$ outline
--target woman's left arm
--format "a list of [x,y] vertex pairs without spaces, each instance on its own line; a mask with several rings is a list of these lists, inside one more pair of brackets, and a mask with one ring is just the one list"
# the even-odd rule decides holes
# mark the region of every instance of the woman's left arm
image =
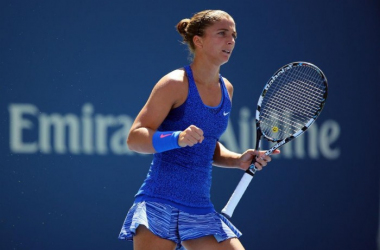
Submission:
[[[257,151],[253,149],[249,149],[242,154],[235,153],[227,149],[218,141],[214,152],[213,161],[213,165],[220,167],[233,168],[238,168],[244,170],[248,169],[251,164],[254,157],[256,157],[256,161],[255,165],[258,170],[260,170],[265,166],[271,161],[271,157],[265,155],[265,151]],[[233,89],[233,85],[225,78],[223,78],[230,97],[232,103]],[[280,153],[280,150],[276,150],[271,154],[276,154]]]
[[[249,149],[244,152],[245,153],[239,154],[231,151],[226,148],[219,142],[217,142],[213,158],[213,165],[220,167],[229,168],[236,168],[244,170],[248,169],[251,164],[253,159],[256,157],[256,161],[255,165],[258,170],[260,170],[264,167],[271,161],[271,157],[265,155],[265,151],[257,151],[253,149]],[[280,152],[279,150],[275,150],[272,154],[279,154]]]

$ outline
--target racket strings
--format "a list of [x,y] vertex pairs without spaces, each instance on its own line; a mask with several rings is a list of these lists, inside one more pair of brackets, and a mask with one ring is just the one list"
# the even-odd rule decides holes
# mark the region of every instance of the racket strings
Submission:
[[[299,112],[303,114],[304,115],[309,115],[310,113],[314,113],[314,108],[318,108],[318,103],[314,101],[316,100],[311,100],[305,99],[305,105],[301,106],[298,106],[299,110]],[[296,100],[290,99],[285,99],[287,100],[282,100],[282,103],[276,102],[268,102],[267,105],[273,105],[272,109],[273,108],[280,108],[280,104],[290,106],[294,106],[299,104]],[[299,96],[303,92],[298,92],[294,88],[293,93]],[[285,95],[284,91],[279,91],[278,95],[281,96]]]
[[321,76],[315,69],[307,67],[298,67],[299,70],[294,70],[290,72],[291,76],[289,78],[290,81],[293,78],[298,79],[302,79],[305,83],[302,82],[301,85],[297,85],[299,91],[303,91],[307,90],[308,94],[310,94],[310,98],[315,97],[313,98],[317,100],[316,101],[320,102],[324,100],[324,98],[321,99],[326,91],[326,87],[324,83],[324,81],[321,77]]
[[[295,80],[294,79],[293,84],[289,84],[288,88],[293,91],[298,93],[299,95],[306,94],[306,93],[309,94],[308,99],[311,101],[315,101],[319,102],[323,100],[321,100],[321,96],[323,97],[324,90],[315,86],[312,86],[308,80],[309,79],[303,79],[301,80]],[[292,79],[287,80],[290,81],[292,81]]]
[[[286,91],[289,91],[289,95],[293,91],[298,93],[298,96],[302,96],[302,94],[307,94],[307,101],[311,102],[313,100],[319,103],[324,100],[320,98],[325,92],[326,88],[324,84],[323,85],[323,80],[319,77],[318,73],[311,69],[306,67],[301,67],[303,68],[298,67],[297,69],[291,70],[282,76],[279,81],[275,86],[274,93],[278,93],[282,96],[287,93],[276,92],[279,88],[283,87],[287,88]],[[301,70],[307,71],[303,73]]]
[[[263,116],[264,118],[266,113],[271,117],[275,119],[287,120],[294,126],[301,126],[305,123],[305,119],[311,118],[319,108],[320,104],[313,103],[311,102],[307,102],[307,98],[304,103],[306,105],[299,105],[301,103],[293,100],[289,100],[278,102],[267,102],[267,108],[264,109],[269,111],[267,112],[263,112]],[[285,104],[287,107],[286,109],[282,108]],[[280,110],[282,112],[275,112]],[[299,120],[301,122],[296,122]]]
[[[315,112],[320,106],[320,102],[324,100],[320,98],[322,94],[323,96],[323,92],[318,93],[312,92],[311,93],[312,89],[304,89],[303,86],[306,85],[302,82],[296,81],[292,83],[294,84],[289,84],[289,89],[283,90],[285,89],[280,89],[274,94],[275,98],[281,97],[287,94],[288,90],[292,92],[294,96],[301,97],[304,95],[309,95],[302,100],[304,101],[302,106],[298,106],[299,112],[306,116],[313,115]],[[295,100],[290,98],[288,99],[283,99],[281,104],[289,106],[299,105],[300,104],[299,100]],[[276,99],[275,102],[268,102],[267,106],[272,104],[277,106],[278,109],[280,104]]]
[[289,118],[282,116],[283,117],[278,116],[276,117],[272,115],[273,116],[267,117],[266,116],[267,119],[260,120],[260,124],[263,133],[271,137],[275,140],[281,140],[285,138],[294,133],[303,127],[301,124],[294,121]]
[[260,117],[260,124],[261,128],[265,134],[277,140],[285,138],[303,128],[308,121],[314,117],[321,108],[321,104],[324,100],[324,96],[326,89],[324,82],[319,73],[312,68],[306,67],[294,67],[281,75],[270,85],[261,104]]
[[[302,128],[301,124],[287,118],[283,116],[282,117],[278,116],[271,115],[265,118],[268,118],[266,119],[260,120],[260,125],[262,129],[263,133],[273,138],[275,138],[275,140],[280,140],[285,138],[292,134],[296,131]],[[274,133],[276,133],[276,136],[274,136]]]
[[[286,102],[282,104],[287,105],[288,105],[288,108],[284,109],[280,112],[275,112],[281,109],[281,105],[277,103],[267,103],[267,108],[264,110],[270,110],[267,112],[263,112],[262,118],[263,117],[272,118],[275,121],[279,119],[285,122],[286,121],[288,120],[287,124],[290,124],[295,127],[302,127],[305,123],[305,119],[310,118],[315,114],[315,110],[319,108],[317,106],[315,109],[311,109],[307,107],[297,106],[297,103],[289,101]],[[297,113],[293,111],[297,108]],[[290,106],[292,105],[293,107]]]

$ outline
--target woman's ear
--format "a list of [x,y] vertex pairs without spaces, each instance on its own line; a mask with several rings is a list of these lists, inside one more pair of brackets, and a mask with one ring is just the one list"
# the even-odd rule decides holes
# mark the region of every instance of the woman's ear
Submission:
[[202,48],[203,46],[203,41],[202,37],[201,37],[197,35],[196,34],[193,38],[193,42],[195,46],[195,47]]

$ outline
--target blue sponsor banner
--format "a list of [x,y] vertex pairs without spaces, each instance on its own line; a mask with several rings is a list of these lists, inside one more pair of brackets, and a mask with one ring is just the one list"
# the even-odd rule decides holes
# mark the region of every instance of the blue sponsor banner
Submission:
[[[174,26],[182,19],[204,9],[223,9],[232,15],[237,25],[238,39],[230,61],[220,71],[234,86],[234,99],[228,128],[220,139],[227,148],[240,153],[255,146],[255,112],[257,100],[265,84],[278,68],[293,61],[308,61],[323,69],[329,82],[329,96],[322,114],[308,132],[281,148],[282,154],[273,157],[271,165],[257,174],[235,211],[232,221],[243,233],[241,240],[246,249],[332,249],[377,249],[379,210],[378,131],[378,98],[380,78],[380,4],[375,1],[350,1],[344,4],[331,1],[287,1],[229,2],[224,0],[203,2],[197,0],[190,2],[167,1],[163,3],[154,1],[5,1],[1,2],[0,43],[0,146],[1,152],[0,175],[0,249],[132,249],[132,244],[116,239],[123,221],[136,193],[147,173],[152,156],[139,154],[128,150],[125,140],[134,119],[146,101],[154,84],[165,74],[189,63],[189,54]],[[222,209],[242,176],[243,171],[213,168],[212,200],[218,210]],[[263,142],[262,149],[271,147],[267,142]]]

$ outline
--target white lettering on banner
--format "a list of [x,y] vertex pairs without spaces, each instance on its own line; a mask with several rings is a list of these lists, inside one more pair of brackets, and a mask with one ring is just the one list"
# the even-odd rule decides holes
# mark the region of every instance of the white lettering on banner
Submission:
[[[34,154],[36,153],[49,154],[53,153],[64,154],[106,155],[111,153],[117,155],[135,155],[135,153],[129,150],[126,144],[126,138],[134,119],[127,115],[120,115],[98,114],[94,112],[94,106],[90,103],[85,103],[82,108],[80,116],[72,113],[64,114],[54,113],[48,114],[41,112],[34,104],[10,104],[8,109],[10,114],[10,150],[14,153]],[[306,133],[281,148],[282,153],[278,157],[288,159],[302,159],[306,158],[315,159],[322,157],[328,159],[336,159],[340,157],[340,150],[337,144],[340,134],[340,126],[336,121],[328,120],[319,125],[315,122]],[[251,115],[250,109],[244,107],[240,109],[238,124],[239,130],[235,131],[230,120],[227,129],[220,139],[231,151],[242,152],[249,148],[253,148],[256,142],[255,119]],[[272,146],[263,140],[261,148],[268,149]],[[27,134],[33,134],[35,139],[27,138]],[[238,132],[238,138],[234,132]]]
[[[328,120],[319,125],[316,122],[307,130],[305,134],[290,142],[281,147],[281,154],[272,157],[279,158],[292,159],[294,158],[299,159],[303,159],[307,158],[312,159],[318,159],[321,157],[332,160],[340,158],[340,150],[337,144],[340,134],[340,127],[337,121],[332,120]],[[240,147],[237,142],[232,123],[230,121],[226,132],[221,137],[220,139],[228,149],[238,152],[242,152],[249,148],[253,148],[256,142],[255,119],[251,118],[250,109],[243,107],[240,111],[239,127],[240,129]],[[269,149],[272,145],[263,139],[260,147],[263,149]]]
[[[82,117],[72,114],[68,114],[64,115],[56,113],[48,114],[40,112],[36,106],[32,104],[9,104],[10,122],[10,148],[13,153],[26,153],[31,154],[39,152],[45,154],[55,153],[62,154],[86,154],[90,155],[95,154],[104,155],[110,152],[118,155],[125,154],[130,155],[134,153],[129,150],[126,144],[126,140],[127,134],[133,122],[133,118],[126,115],[120,115],[118,116],[97,114],[93,116],[93,105],[88,103],[82,107]],[[31,130],[31,132],[38,133],[38,140],[31,142],[25,142],[24,134],[26,130]],[[33,120],[36,120],[35,124],[33,124]],[[111,134],[108,133],[112,130]]]
[[10,120],[10,125],[9,129],[10,133],[10,147],[12,152],[17,153],[33,153],[37,152],[38,148],[37,142],[30,142],[28,143],[23,141],[23,130],[26,129],[30,130],[33,129],[33,123],[28,120],[23,118],[23,115],[37,115],[38,111],[36,107],[32,105],[28,104],[15,104],[14,106],[12,103],[9,107],[10,117],[9,122]]

